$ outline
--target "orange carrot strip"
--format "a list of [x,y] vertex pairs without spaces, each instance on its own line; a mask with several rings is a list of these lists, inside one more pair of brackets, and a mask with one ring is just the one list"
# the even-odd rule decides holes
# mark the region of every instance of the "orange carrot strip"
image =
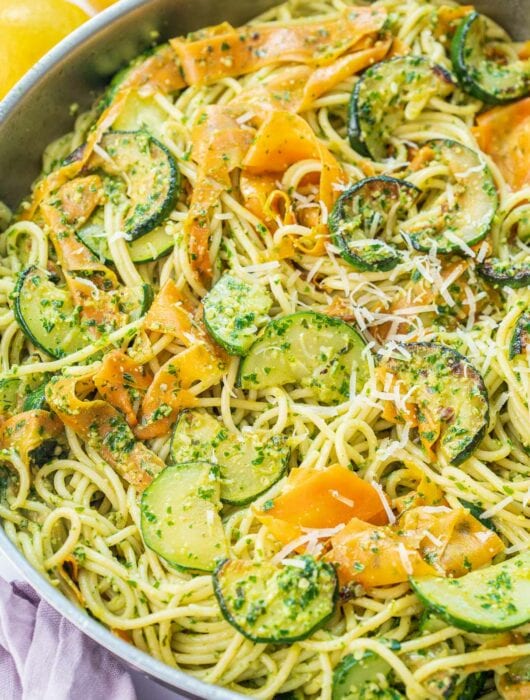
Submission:
[[340,584],[345,585],[352,582],[360,583],[366,588],[395,584],[407,581],[410,573],[420,576],[433,576],[439,573],[422,559],[418,551],[421,535],[414,533],[405,538],[398,536],[390,527],[378,527],[354,517],[345,528],[331,539],[332,549],[325,555],[325,559],[336,564]]
[[388,52],[392,44],[391,40],[377,42],[373,47],[344,55],[329,65],[320,68],[313,72],[305,85],[302,102],[298,111],[302,111],[309,108],[312,102],[347,78],[382,60]]
[[405,460],[404,463],[407,469],[418,482],[414,490],[400,497],[393,500],[393,508],[400,514],[406,511],[419,506],[436,506],[445,505],[443,492],[414,462],[410,462]]
[[21,413],[10,418],[1,425],[0,432],[0,449],[15,449],[24,464],[29,465],[31,452],[44,442],[56,438],[63,430],[63,426],[56,416],[45,410],[37,409]]
[[480,148],[492,157],[510,186],[516,191],[530,184],[530,97],[512,104],[496,107],[480,115],[477,119],[477,125],[474,130]]
[[104,357],[101,367],[92,379],[101,397],[124,414],[129,425],[133,426],[137,424],[136,414],[133,403],[144,395],[152,380],[152,376],[146,371],[142,365],[138,365],[136,361],[120,350],[113,350]]
[[100,176],[95,174],[91,174],[83,177],[76,178],[66,183],[59,189],[56,199],[63,215],[65,221],[69,224],[75,226],[86,222],[97,206],[102,203],[103,195],[103,188]]
[[235,29],[231,28],[223,33],[194,41],[178,38],[170,42],[180,60],[186,82],[190,85],[213,83],[223,78],[247,74],[267,65],[280,62],[294,62],[315,65],[326,65],[370,35],[375,36],[386,20],[386,12],[375,8],[348,7],[339,18],[327,21],[314,21],[292,26],[280,26],[254,25]]
[[210,279],[212,271],[209,250],[210,231],[209,212],[219,199],[220,194],[231,187],[230,174],[234,169],[240,167],[245,154],[253,138],[253,132],[248,129],[242,129],[236,120],[240,111],[216,105],[205,108],[192,132],[192,157],[199,166],[197,181],[193,190],[188,214],[185,224],[192,267],[202,277]]
[[335,465],[321,471],[310,471],[303,469],[294,469],[290,474],[284,491],[274,499],[270,508],[255,511],[256,516],[279,541],[286,544],[303,534],[302,528],[327,529],[349,521],[355,517],[368,521],[381,524],[387,522],[386,512],[376,489],[348,469],[339,465]]
[[450,576],[461,576],[490,562],[493,557],[504,549],[504,545],[496,533],[489,529],[473,516],[465,508],[457,508],[447,512],[439,512],[433,513],[422,507],[418,507],[405,512],[399,522],[400,528],[406,532],[415,531],[422,533],[428,532],[440,544],[435,544],[430,538],[424,537],[419,545],[424,557],[430,552],[436,554],[436,562],[438,567]]
[[151,439],[167,433],[171,425],[174,421],[180,409],[196,405],[197,399],[195,395],[189,391],[192,386],[200,382],[204,390],[218,383],[222,376],[225,369],[225,363],[205,344],[198,344],[188,348],[165,363],[158,371],[142,402],[141,417],[140,425],[136,426],[135,433],[140,439]]
[[418,507],[406,511],[394,526],[377,527],[355,518],[341,531],[331,539],[332,548],[325,558],[337,564],[341,584],[357,582],[368,588],[405,582],[411,574],[418,576],[461,576],[490,562],[494,556],[504,549],[504,545],[495,533],[485,527],[466,510],[461,508],[433,513],[429,508]]
[[[51,409],[55,412],[62,422],[96,450],[125,480],[141,491],[147,487],[154,476],[165,467],[164,462],[144,445],[136,441],[122,414],[108,402],[100,400],[81,400],[76,393],[78,383],[82,386],[76,377],[65,377],[49,383],[46,388],[46,398]],[[93,385],[89,384],[84,390],[90,389]]]
[[142,61],[130,71],[119,87],[120,92],[138,88],[144,95],[155,93],[170,94],[187,86],[174,50],[169,46],[165,46],[146,59]]
[[184,345],[190,345],[190,336],[193,332],[194,326],[192,311],[187,301],[172,279],[168,279],[155,298],[144,320],[143,325],[144,329],[174,336]]
[[243,162],[243,169],[251,174],[284,172],[289,166],[301,160],[310,159],[317,159],[321,161],[320,185],[320,199],[329,212],[339,194],[338,187],[346,181],[343,169],[335,158],[318,140],[308,123],[297,115],[286,112],[277,111],[267,116],[258,131],[252,145],[249,149]]
[[[119,312],[114,301],[105,292],[117,286],[116,274],[103,264],[75,235],[75,228],[87,220],[95,209],[101,202],[101,179],[96,175],[89,176],[75,179],[62,185],[54,197],[41,204],[41,210],[49,229],[49,233],[75,304],[83,307],[83,320],[92,322],[91,332],[94,337],[100,334],[96,327],[106,324],[118,323],[126,317]],[[90,280],[76,274],[78,273],[90,273]],[[94,284],[101,289],[95,299],[94,294]]]

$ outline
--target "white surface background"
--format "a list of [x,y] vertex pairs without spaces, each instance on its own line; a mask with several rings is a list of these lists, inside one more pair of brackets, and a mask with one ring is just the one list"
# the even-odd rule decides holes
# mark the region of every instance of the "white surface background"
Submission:
[[[137,693],[138,700],[184,700],[181,695],[164,688],[135,671],[130,671]],[[0,575],[7,580],[20,579],[22,578],[18,571],[14,568],[4,556],[0,552]]]

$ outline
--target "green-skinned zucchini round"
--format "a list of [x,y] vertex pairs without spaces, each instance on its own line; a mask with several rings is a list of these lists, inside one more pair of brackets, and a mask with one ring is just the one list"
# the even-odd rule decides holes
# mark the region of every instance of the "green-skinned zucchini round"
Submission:
[[31,266],[19,275],[14,293],[14,304],[13,308],[16,321],[27,338],[37,347],[52,357],[57,359],[81,349],[89,342],[81,327],[78,310],[74,306],[71,295],[65,287],[58,285],[50,273],[35,266]]
[[222,613],[226,620],[245,637],[257,643],[283,644],[305,639],[327,622],[334,612],[338,595],[338,585],[335,569],[329,564],[306,555],[293,558],[288,565],[278,565],[265,561],[259,562],[227,559],[218,566],[213,575],[214,591]]
[[524,311],[518,319],[515,326],[510,343],[509,354],[510,359],[513,359],[518,356],[526,353],[530,345],[530,312]]
[[438,200],[440,192],[435,190],[431,199],[428,194],[418,206],[418,214],[413,216],[400,226],[401,233],[417,250],[428,252],[434,248],[439,255],[452,253],[467,254],[467,248],[481,242],[490,231],[498,205],[498,195],[490,170],[477,152],[453,140],[444,139],[431,141],[427,144],[433,151],[433,161],[446,166],[451,183],[452,193],[452,201],[445,200],[441,205]]
[[[522,98],[530,94],[530,60],[510,60],[508,53],[501,52],[502,43],[498,36],[491,36],[488,19],[477,12],[472,12],[460,22],[451,44],[451,58],[454,71],[463,89],[476,98],[490,104],[499,104]],[[506,41],[508,50],[510,45]]]
[[457,682],[445,697],[449,700],[474,700],[479,697],[484,688],[487,677],[486,673],[482,672],[474,672],[467,676],[464,680]]
[[167,467],[159,473],[142,495],[141,504],[141,529],[146,546],[177,568],[186,570],[206,572],[213,571],[218,561],[225,559],[229,550],[219,513],[220,507],[220,488],[217,466],[204,462],[190,462]]
[[120,69],[113,77],[98,103],[96,109],[96,115],[99,116],[112,102],[120,89],[131,74],[133,70],[137,68],[140,64],[148,58],[151,52],[147,51],[134,59]]
[[46,381],[38,387],[26,395],[23,404],[23,411],[28,411],[38,409],[45,409],[47,405],[45,394],[45,391],[47,382]]
[[332,700],[403,700],[403,695],[396,690],[384,684],[391,671],[391,667],[382,657],[371,651],[367,651],[360,655],[347,654],[340,662],[335,669],[333,675]]
[[155,98],[152,94],[144,95],[139,90],[132,90],[126,97],[115,120],[112,125],[112,130],[117,131],[134,131],[143,130],[159,139],[162,135],[164,125],[168,119],[168,113],[157,102]]
[[[451,463],[457,465],[466,460],[478,446],[483,438],[489,422],[489,406],[488,395],[482,377],[466,358],[452,348],[443,345],[427,343],[407,343],[399,344],[401,351],[399,356],[388,356],[382,349],[377,362],[402,382],[407,391],[411,388],[416,387],[411,400],[417,405],[419,414],[427,408],[441,424],[440,433],[437,442]],[[430,441],[434,436],[422,431],[424,428],[420,425],[420,436]]]
[[367,178],[353,185],[340,195],[331,211],[328,222],[333,243],[339,248],[342,257],[358,271],[387,271],[392,269],[401,261],[401,255],[395,247],[383,240],[389,227],[391,233],[397,222],[406,219],[412,206],[422,192],[408,181],[386,176]]
[[481,277],[496,286],[506,286],[516,289],[526,287],[530,285],[530,260],[519,261],[502,260],[495,258],[491,258],[478,265],[477,270]]
[[341,320],[311,311],[304,311],[282,317],[271,321],[251,347],[239,368],[238,385],[245,389],[261,389],[293,383],[309,389],[320,403],[335,404],[344,402],[349,398],[352,372],[356,371],[356,389],[361,390],[369,375],[368,364],[364,355],[365,341],[353,327]]
[[463,507],[470,512],[471,515],[476,519],[483,525],[489,529],[497,533],[497,529],[492,519],[483,516],[484,510],[478,504],[459,498],[458,500]]
[[[125,241],[132,263],[139,264],[153,262],[167,255],[173,250],[176,241],[167,222],[158,226],[141,237],[131,241]],[[103,210],[99,209],[90,219],[75,232],[77,236],[98,259],[108,264],[114,262],[108,244],[104,223]]]
[[446,70],[422,57],[416,56],[403,56],[380,62],[366,70],[356,84],[350,100],[348,122],[348,135],[351,146],[362,155],[381,161],[393,155],[391,140],[396,130],[406,119],[407,107],[415,101],[424,106],[432,96],[446,96],[453,88],[452,80]]
[[[0,379],[0,414],[5,417],[13,414],[17,412],[17,408],[19,395],[20,379],[13,377],[5,377]],[[29,410],[25,408],[22,410]]]
[[231,355],[244,355],[253,343],[258,332],[270,319],[268,313],[272,307],[273,301],[271,295],[263,285],[257,283],[252,284],[238,278],[232,274],[226,273],[217,282],[203,300],[205,326],[213,339]]
[[[105,92],[99,102],[96,108],[96,116],[99,116],[114,100],[127,81],[130,82],[136,72],[143,71],[144,77],[149,75],[150,72],[148,64],[151,59],[160,59],[169,63],[173,61],[177,64],[177,58],[175,54],[168,43],[163,43],[152,48],[139,55],[115,74]],[[124,107],[120,112],[117,119],[120,127],[116,126],[116,120],[113,125],[113,128],[123,130],[131,130],[128,106],[128,99],[126,99]],[[173,93],[178,91],[173,89],[172,85],[166,82],[164,86],[164,93]],[[138,116],[144,116],[137,113],[135,123],[138,124],[133,130],[142,127],[144,119],[138,121]],[[120,122],[122,111],[127,121]],[[139,91],[135,89],[130,93],[139,96]],[[152,97],[148,102],[156,104],[155,100]],[[141,88],[143,80],[139,80],[139,87]],[[176,73],[179,67],[176,65]],[[128,123],[127,127],[123,124]]]
[[284,436],[271,436],[255,431],[235,435],[227,430],[223,424],[207,413],[194,410],[188,410],[181,413],[175,427],[170,446],[170,460],[174,463],[204,460],[218,464],[220,475],[220,497],[223,502],[234,505],[246,505],[267,490],[286,473],[290,451]]
[[412,587],[424,605],[433,611],[451,625],[471,632],[484,633],[496,633],[510,630],[530,622],[530,550],[504,562],[472,572],[458,579],[448,578],[411,578]]
[[[115,204],[125,209],[124,230],[129,240],[134,240],[150,232],[165,220],[174,207],[180,189],[180,175],[176,161],[165,146],[145,131],[113,131],[105,133],[99,143],[99,147],[107,154],[108,158],[103,156],[99,150],[91,155],[85,168],[85,172],[96,171],[106,176],[106,195]],[[66,163],[74,161],[82,157],[83,145],[66,159]]]

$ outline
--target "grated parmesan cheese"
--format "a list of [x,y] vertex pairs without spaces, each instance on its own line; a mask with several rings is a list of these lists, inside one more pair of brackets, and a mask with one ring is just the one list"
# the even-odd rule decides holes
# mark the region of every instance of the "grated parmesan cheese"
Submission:
[[482,520],[487,519],[492,517],[509,505],[514,501],[514,496],[508,496],[502,500],[485,511],[478,517]]
[[451,231],[447,230],[443,233],[449,240],[457,245],[463,251],[470,257],[475,258],[476,256],[475,251],[473,251],[471,247],[462,239]]
[[394,524],[396,522],[396,518],[389,504],[385,494],[381,485],[374,480],[371,483],[372,486],[376,491],[380,499],[390,524]]
[[494,534],[490,531],[486,532],[478,532],[474,533],[474,536],[482,543],[486,542],[492,535]]
[[458,173],[454,173],[454,177],[458,178],[467,179],[470,174],[483,172],[486,164],[482,163],[478,165],[471,167],[465,171]]
[[425,537],[431,541],[435,546],[440,547],[444,544],[443,543],[440,539],[435,536],[427,529],[424,532]]
[[399,542],[397,546],[399,557],[405,571],[408,575],[412,575],[413,572],[413,568],[409,558],[409,553],[403,543]]
[[343,496],[336,490],[334,489],[330,489],[329,492],[332,497],[338,501],[352,508],[354,507],[355,503],[353,500]]
[[489,247],[488,243],[485,239],[481,245],[477,254],[477,262],[482,263],[486,257]]
[[248,111],[241,115],[241,116],[237,117],[235,121],[240,125],[246,124],[249,121],[254,118],[254,116],[253,112],[249,111]]
[[284,546],[272,559],[272,563],[280,563],[300,547],[304,545],[308,545],[307,549],[309,553],[314,553],[313,549],[319,539],[327,539],[338,533],[346,526],[342,523],[333,528],[327,528],[321,529],[300,527],[304,534],[296,538]]
[[468,317],[466,323],[466,330],[471,331],[476,321],[476,301],[472,291],[468,285],[465,285],[465,291],[466,299],[463,303],[467,305],[469,309]]
[[283,566],[289,566],[301,569],[305,569],[305,563],[303,560],[295,559],[289,559],[287,558],[280,561]]

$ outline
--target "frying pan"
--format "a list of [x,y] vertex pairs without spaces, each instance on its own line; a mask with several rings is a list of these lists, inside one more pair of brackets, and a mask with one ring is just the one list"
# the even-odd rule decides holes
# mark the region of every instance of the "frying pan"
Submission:
[[[226,20],[238,25],[277,4],[277,0],[124,0],[95,17],[64,40],[33,67],[0,104],[0,199],[12,207],[17,205],[41,170],[41,154],[48,143],[71,129],[73,120],[69,106],[76,104],[81,111],[89,107],[110,77],[124,64],[151,44],[155,35],[159,41]],[[33,568],[9,540],[0,526],[0,549],[41,596],[82,631],[129,665],[189,698],[216,700],[234,700],[243,696],[222,688],[206,684],[185,673],[158,661],[142,651],[116,637],[105,627],[69,601]],[[530,0],[477,0],[475,7],[494,18],[518,40],[530,39]]]

